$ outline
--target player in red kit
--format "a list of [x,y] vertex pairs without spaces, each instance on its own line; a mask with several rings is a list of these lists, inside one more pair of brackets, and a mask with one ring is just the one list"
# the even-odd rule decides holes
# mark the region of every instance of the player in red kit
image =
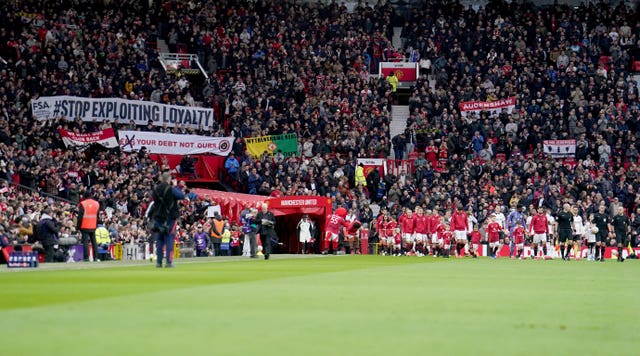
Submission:
[[348,223],[345,234],[346,238],[348,242],[348,249],[347,254],[355,254],[359,247],[358,235],[359,236],[358,232],[362,224],[359,220],[355,220]]
[[532,217],[530,226],[529,227],[529,232],[533,234],[533,253],[531,258],[538,258],[538,246],[542,244],[543,253],[543,257],[547,255],[547,240],[549,232],[549,225],[547,217],[544,208],[539,208],[538,213]]
[[415,225],[415,218],[413,214],[412,210],[407,208],[404,213],[399,219],[400,227],[402,234],[404,246],[404,253],[407,254],[411,253],[412,255],[415,251],[415,239],[414,235]]
[[393,253],[394,243],[395,245],[394,235],[394,231],[398,225],[396,221],[389,215],[386,215],[383,224],[383,229],[387,247],[388,247],[388,251],[387,251],[389,255]]
[[415,233],[415,239],[419,255],[423,256],[428,253],[427,246],[427,239],[428,217],[423,213],[423,209],[421,207],[417,207],[416,209],[414,229]]
[[486,228],[487,240],[489,242],[490,256],[492,258],[497,258],[497,253],[500,247],[500,231],[502,231],[502,227],[496,220],[495,214],[491,214],[490,219],[489,217],[489,222]]
[[325,237],[323,243],[323,254],[326,254],[330,252],[330,243],[332,248],[333,253],[337,253],[338,247],[338,239],[341,227],[348,227],[349,223],[345,221],[344,217],[347,215],[347,210],[341,207],[341,208],[336,209],[336,211],[327,218],[326,229]]
[[516,249],[516,256],[511,258],[515,258],[524,259],[522,255],[524,246],[525,234],[526,233],[525,229],[522,225],[522,221],[517,221],[513,233],[514,242]]
[[461,209],[461,206],[458,206],[451,216],[450,228],[452,232],[455,239],[456,245],[455,255],[459,258],[464,256],[464,250],[465,246],[468,242],[467,237],[469,224],[468,220],[468,216],[466,212]]

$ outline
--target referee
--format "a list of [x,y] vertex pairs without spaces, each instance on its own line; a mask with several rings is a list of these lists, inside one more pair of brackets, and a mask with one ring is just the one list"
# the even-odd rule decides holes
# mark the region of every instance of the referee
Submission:
[[605,212],[605,206],[600,204],[598,212],[594,213],[593,223],[595,224],[598,229],[598,233],[596,235],[596,245],[595,260],[605,261],[604,256],[607,244],[607,240],[609,231],[609,225],[610,220],[609,216]]
[[628,244],[628,235],[630,232],[630,222],[629,218],[625,214],[624,207],[620,206],[617,211],[617,215],[613,217],[612,222],[612,226],[614,231],[617,244],[618,254],[617,262],[624,262],[624,258],[622,256],[623,247]]
[[[560,248],[562,259],[566,261],[570,261],[570,252],[572,241],[572,229],[573,215],[571,212],[571,208],[570,204],[566,203],[563,206],[563,211],[558,212],[556,215],[556,220],[558,228],[558,240],[560,244]],[[566,249],[566,255],[564,254]]]

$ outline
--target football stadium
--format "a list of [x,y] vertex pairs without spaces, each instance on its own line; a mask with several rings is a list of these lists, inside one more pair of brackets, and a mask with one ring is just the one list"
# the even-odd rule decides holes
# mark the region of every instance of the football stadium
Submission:
[[0,327],[0,354],[140,354],[145,353],[306,354],[612,354],[635,355],[640,237],[640,14],[639,1],[375,0],[224,0],[9,0],[0,2]]
[[450,259],[366,256],[277,255],[271,260],[244,260],[234,257],[177,260],[177,268],[159,270],[147,261],[67,264],[64,269],[21,270],[17,273],[0,273],[2,307],[0,311],[4,354],[130,354],[211,353],[229,355],[255,353],[273,355],[285,353],[375,355],[402,354],[557,354],[637,354],[635,340],[638,312],[633,302],[639,291],[636,264],[574,262],[497,259]]

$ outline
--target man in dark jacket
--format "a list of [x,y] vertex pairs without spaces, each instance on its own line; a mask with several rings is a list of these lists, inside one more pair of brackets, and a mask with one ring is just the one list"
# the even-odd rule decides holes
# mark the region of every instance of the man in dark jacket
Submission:
[[257,215],[255,219],[259,227],[259,231],[263,249],[264,258],[267,260],[270,258],[271,250],[271,239],[277,239],[275,228],[276,219],[274,213],[268,210],[268,205],[263,202],[261,210]]
[[179,216],[179,210],[178,201],[184,199],[185,195],[177,185],[177,181],[173,179],[169,172],[164,172],[160,178],[160,183],[153,189],[153,206],[148,214],[152,221],[152,231],[156,234],[157,248],[157,262],[156,267],[161,268],[164,255],[166,248],[166,267],[169,268],[173,267],[172,261],[173,257],[174,239],[176,220]]
[[42,213],[41,217],[40,222],[36,228],[40,229],[39,233],[39,237],[44,249],[45,258],[45,262],[54,262],[55,245],[57,245],[58,241],[58,235],[60,227],[52,216],[52,212],[49,208],[45,208]]

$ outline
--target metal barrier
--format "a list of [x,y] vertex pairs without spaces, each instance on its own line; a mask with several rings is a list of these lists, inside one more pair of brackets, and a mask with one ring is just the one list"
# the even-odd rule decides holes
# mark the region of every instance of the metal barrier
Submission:
[[12,186],[15,189],[23,193],[31,194],[36,193],[40,195],[60,202],[69,204],[70,205],[74,205],[71,201],[60,197],[56,195],[49,194],[38,189],[31,188],[11,181],[0,177],[0,182],[5,182]]

